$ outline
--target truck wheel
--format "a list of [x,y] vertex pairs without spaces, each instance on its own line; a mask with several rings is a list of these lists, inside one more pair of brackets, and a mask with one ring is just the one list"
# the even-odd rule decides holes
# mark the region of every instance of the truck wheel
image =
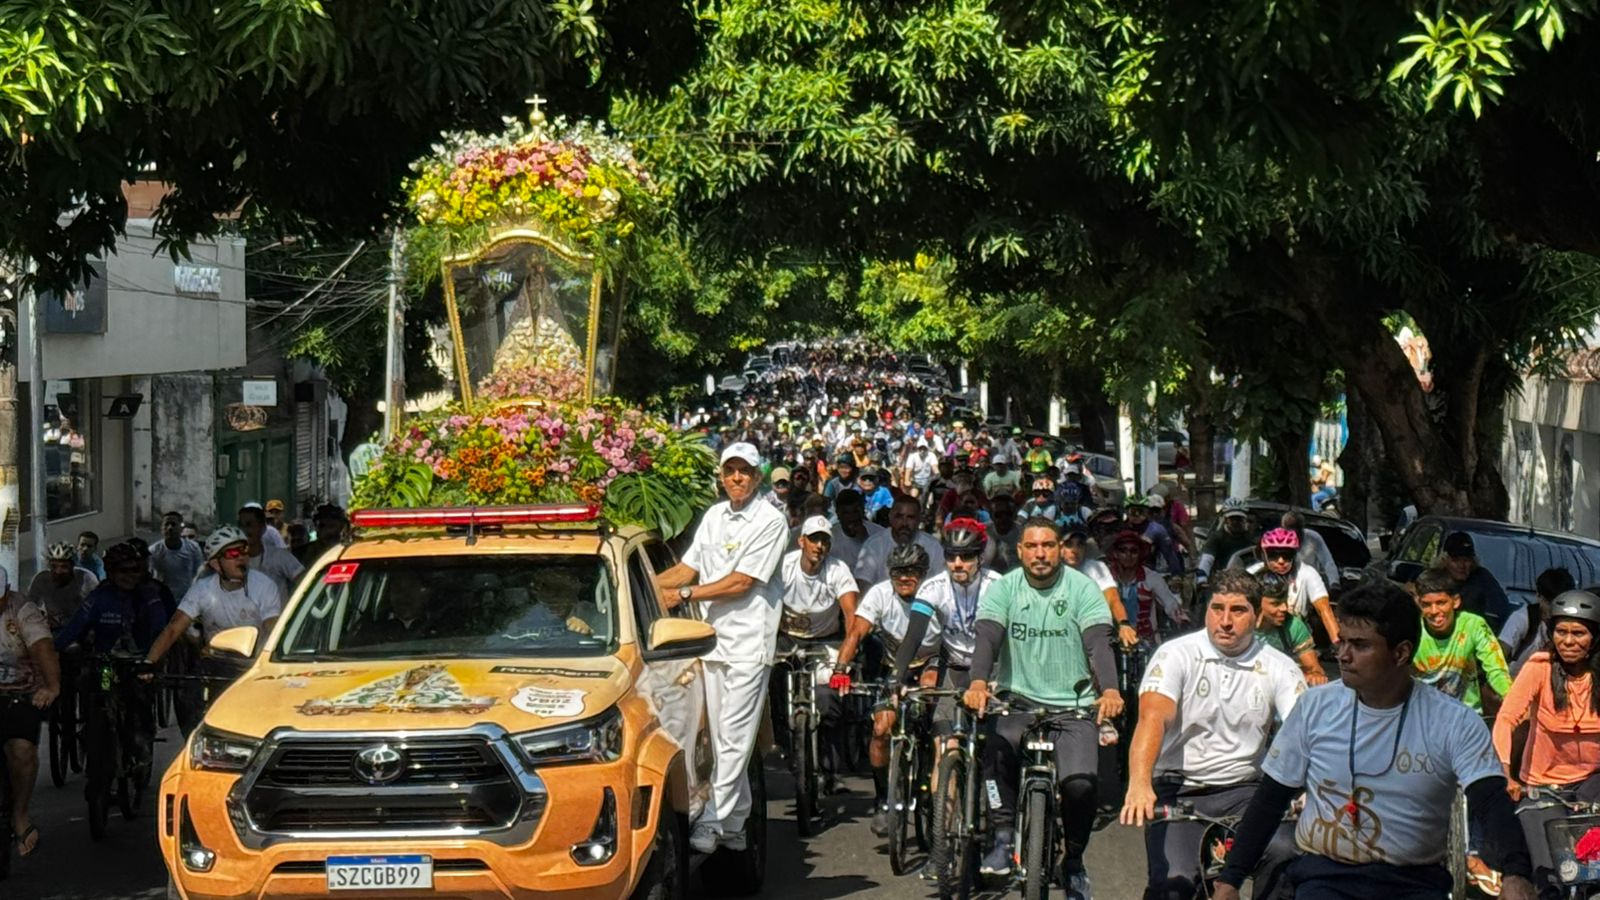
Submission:
[[650,856],[643,873],[631,896],[635,900],[679,900],[686,896],[687,846],[686,838],[687,828],[684,817],[670,807],[667,797],[663,796]]
[[749,896],[759,892],[764,882],[766,863],[766,809],[767,801],[762,763],[759,755],[753,752],[748,771],[752,797],[751,812],[745,824],[746,849],[737,851],[726,848],[720,849],[707,860],[700,869],[702,883],[708,892],[723,896]]

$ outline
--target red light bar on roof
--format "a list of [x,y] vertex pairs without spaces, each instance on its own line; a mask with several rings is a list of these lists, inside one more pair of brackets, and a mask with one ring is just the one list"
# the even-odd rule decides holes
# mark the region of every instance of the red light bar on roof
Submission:
[[570,505],[548,504],[542,505],[410,509],[369,509],[356,511],[351,515],[352,525],[359,528],[446,527],[452,526],[467,527],[577,523],[591,522],[600,519],[599,506],[578,504]]

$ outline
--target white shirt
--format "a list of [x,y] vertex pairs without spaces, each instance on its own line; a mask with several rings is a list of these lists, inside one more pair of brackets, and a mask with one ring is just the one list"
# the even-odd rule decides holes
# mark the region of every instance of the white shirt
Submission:
[[[1520,606],[1507,617],[1497,640],[1504,646],[1511,675],[1513,679],[1532,655],[1542,649],[1548,639],[1548,625],[1541,623],[1538,627],[1538,633],[1528,640],[1528,631],[1532,618],[1531,614],[1537,603]],[[1526,645],[1519,647],[1526,638]]]
[[262,537],[262,542],[264,546],[278,549],[287,549],[286,543],[281,533],[269,522],[264,529]]
[[784,590],[781,629],[784,634],[804,640],[810,640],[835,636],[841,631],[840,599],[859,590],[847,564],[830,556],[823,558],[821,570],[815,576],[805,573],[801,564],[802,551],[797,550],[785,555],[782,564]]
[[1106,563],[1100,559],[1085,559],[1082,564],[1075,568],[1083,574],[1091,578],[1102,592],[1109,590],[1120,592],[1118,583],[1111,573]]
[[757,582],[741,597],[700,604],[707,622],[717,630],[717,646],[704,658],[715,661],[772,664],[784,590],[780,568],[789,528],[784,515],[754,498],[738,511],[726,500],[713,505],[705,514],[683,561],[698,573],[700,584],[711,584],[735,572],[747,575]]
[[[1301,562],[1295,571],[1294,578],[1289,587],[1287,604],[1291,612],[1298,617],[1305,618],[1310,616],[1313,601],[1330,596],[1321,576],[1313,566]],[[1265,564],[1259,562],[1249,566],[1248,571],[1252,574],[1262,574],[1265,570]]]
[[[887,564],[889,553],[895,545],[893,533],[887,528],[870,536],[863,545],[854,568],[855,577],[861,584],[875,585],[888,579],[889,575]],[[929,558],[929,573],[944,571],[944,558],[942,548],[938,540],[924,532],[916,531],[913,539],[924,548]]]
[[921,664],[937,654],[942,640],[943,623],[936,607],[922,598],[921,590],[913,602],[904,601],[895,593],[890,583],[885,580],[870,587],[857,606],[857,617],[872,624],[883,641],[888,659],[892,661],[909,628],[912,602],[926,604],[930,613],[927,628],[921,646],[913,659],[916,664]]
[[186,594],[204,563],[204,553],[197,542],[181,537],[178,549],[169,548],[163,539],[150,546],[152,574],[159,580],[163,581],[176,597],[181,597]]
[[841,525],[835,521],[832,527],[832,541],[830,545],[830,555],[854,570],[862,548],[872,537],[888,530],[870,521],[864,521],[865,537],[858,539],[845,534]]
[[912,482],[920,487],[925,487],[931,480],[936,468],[937,458],[928,448],[921,448],[908,455],[905,465],[908,474]]
[[[1302,696],[1272,744],[1261,770],[1286,787],[1306,789],[1306,804],[1295,829],[1298,849],[1354,865],[1381,861],[1396,865],[1431,865],[1443,862],[1455,794],[1484,778],[1504,776],[1480,714],[1427,684],[1415,683],[1408,704],[1378,710],[1358,703],[1354,691],[1337,682],[1310,690]],[[1352,720],[1357,715],[1354,746],[1356,823],[1344,808],[1352,800],[1351,747]]]
[[1240,655],[1230,658],[1218,650],[1203,629],[1162,643],[1151,658],[1138,690],[1141,694],[1156,693],[1171,699],[1177,706],[1176,715],[1164,733],[1154,774],[1180,774],[1186,784],[1218,787],[1254,781],[1275,722],[1285,720],[1307,685],[1296,663],[1287,656],[1257,639]]
[[289,551],[270,547],[263,540],[263,551],[261,555],[248,557],[248,567],[267,575],[277,586],[280,592],[280,605],[287,602],[293,584],[304,571],[304,567]]
[[975,647],[975,624],[978,605],[991,586],[1000,580],[1000,574],[986,568],[980,568],[975,575],[973,583],[963,587],[953,581],[947,570],[925,581],[918,592],[918,597],[927,601],[937,610],[943,622],[943,635],[948,663],[958,667],[969,667]]
[[203,640],[208,641],[219,632],[239,626],[259,626],[268,619],[278,617],[282,610],[282,600],[276,584],[270,577],[257,570],[246,568],[244,584],[237,590],[224,590],[220,576],[197,579],[179,602],[178,609],[201,626]]

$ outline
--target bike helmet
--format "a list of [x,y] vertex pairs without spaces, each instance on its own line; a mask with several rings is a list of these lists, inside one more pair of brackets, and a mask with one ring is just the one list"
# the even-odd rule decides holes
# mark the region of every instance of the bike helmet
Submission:
[[1558,595],[1552,600],[1551,618],[1568,618],[1583,621],[1600,628],[1600,597],[1585,590],[1569,590]]
[[138,554],[141,560],[146,560],[150,559],[151,555],[148,542],[142,538],[134,536],[128,539],[126,543],[134,549]]
[[1298,550],[1300,546],[1299,536],[1293,531],[1285,528],[1275,528],[1265,532],[1260,541],[1260,546],[1263,551],[1280,550]]
[[1055,485],[1054,481],[1047,477],[1043,477],[1034,480],[1032,484],[1032,490],[1035,492],[1049,492],[1053,494],[1055,489]]
[[108,574],[126,566],[138,568],[143,566],[143,561],[137,549],[125,542],[114,545],[108,549],[103,556],[103,562]]
[[1113,535],[1109,543],[1109,547],[1114,550],[1124,546],[1134,546],[1143,550],[1148,548],[1150,542],[1137,531],[1129,530],[1123,530]]
[[1221,505],[1221,515],[1225,518],[1232,516],[1236,516],[1244,518],[1248,518],[1248,514],[1245,503],[1238,498],[1230,497],[1223,501]]
[[235,526],[222,526],[208,536],[203,547],[207,561],[214,559],[225,549],[236,544],[248,543],[244,532]]
[[49,545],[46,555],[46,561],[65,561],[76,562],[76,552],[74,546],[65,542],[60,542]]
[[968,518],[953,519],[946,527],[943,536],[942,547],[947,556],[966,553],[980,553],[985,547],[987,540],[985,527],[976,520]]
[[1287,576],[1268,571],[1264,571],[1256,575],[1262,587],[1262,596],[1277,599],[1286,599],[1290,588],[1291,579]]
[[887,564],[888,571],[892,573],[898,570],[913,569],[925,574],[928,570],[930,565],[930,559],[926,550],[914,541],[909,543],[893,547],[888,555]]

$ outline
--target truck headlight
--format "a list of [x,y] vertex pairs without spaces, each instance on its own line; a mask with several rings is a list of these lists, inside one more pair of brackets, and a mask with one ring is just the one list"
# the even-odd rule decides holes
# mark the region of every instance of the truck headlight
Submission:
[[217,730],[203,725],[196,733],[190,744],[190,762],[194,768],[204,770],[238,772],[248,767],[260,745],[260,740]]
[[623,743],[623,725],[621,712],[615,707],[591,719],[562,726],[520,733],[512,738],[527,763],[531,766],[542,766],[580,762],[613,762],[621,758]]

